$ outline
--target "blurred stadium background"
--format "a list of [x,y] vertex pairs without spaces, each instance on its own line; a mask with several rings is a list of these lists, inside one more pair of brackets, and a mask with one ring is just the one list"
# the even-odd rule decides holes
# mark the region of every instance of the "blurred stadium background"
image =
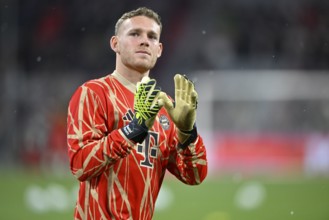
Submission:
[[258,0],[205,0],[150,1],[134,0],[65,1],[57,0],[44,1],[0,0],[0,85],[1,90],[0,101],[0,219],[72,219],[78,182],[70,175],[66,153],[66,110],[71,94],[85,80],[102,76],[114,70],[114,53],[109,49],[108,40],[112,33],[115,22],[123,12],[141,6],[151,7],[161,14],[164,27],[162,38],[164,53],[152,73],[164,90],[173,95],[173,75],[178,72],[190,75],[196,83],[199,95],[198,125],[207,145],[209,161],[209,175],[204,183],[196,187],[184,186],[168,174],[160,194],[154,219],[237,220],[272,219],[329,220],[329,51],[329,2],[325,0],[262,1]]

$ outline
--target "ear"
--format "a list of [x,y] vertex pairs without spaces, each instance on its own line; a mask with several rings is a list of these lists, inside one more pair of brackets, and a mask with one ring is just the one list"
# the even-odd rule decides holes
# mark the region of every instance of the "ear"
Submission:
[[163,44],[159,42],[159,48],[157,56],[158,58],[161,57],[163,49]]
[[117,53],[119,52],[118,47],[118,37],[116,36],[112,36],[110,40],[110,46],[112,50],[116,53]]

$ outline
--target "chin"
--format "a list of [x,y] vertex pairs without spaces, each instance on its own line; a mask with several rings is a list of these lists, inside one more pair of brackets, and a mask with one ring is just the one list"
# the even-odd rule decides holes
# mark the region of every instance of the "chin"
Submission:
[[154,67],[154,65],[136,65],[136,69],[140,70],[138,71],[140,72],[144,72],[148,71]]

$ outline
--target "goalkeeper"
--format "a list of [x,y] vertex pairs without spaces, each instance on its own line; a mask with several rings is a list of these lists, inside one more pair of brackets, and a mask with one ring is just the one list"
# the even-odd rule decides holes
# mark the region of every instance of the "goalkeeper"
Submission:
[[173,100],[157,87],[155,79],[149,79],[149,73],[161,55],[163,47],[160,41],[162,26],[159,15],[150,9],[142,7],[126,13],[117,21],[114,35],[110,40],[110,46],[116,54],[116,66],[113,72],[101,78],[88,81],[81,85],[75,92],[70,100],[68,109],[67,126],[68,153],[70,161],[70,167],[73,174],[80,182],[80,186],[73,219],[132,219],[145,220],[152,219],[156,200],[165,174],[167,170],[184,183],[190,185],[200,184],[205,178],[207,174],[207,167],[206,150],[202,139],[197,131],[196,122],[197,95],[193,83],[184,76],[178,74],[174,77],[175,89],[175,99]]

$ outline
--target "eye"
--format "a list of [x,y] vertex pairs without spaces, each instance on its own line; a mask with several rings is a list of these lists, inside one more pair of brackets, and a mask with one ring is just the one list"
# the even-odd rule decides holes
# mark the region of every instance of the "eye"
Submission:
[[149,35],[149,38],[153,40],[157,40],[158,39],[157,35],[153,34]]
[[128,35],[136,37],[137,36],[138,36],[140,35],[136,32],[132,32]]

